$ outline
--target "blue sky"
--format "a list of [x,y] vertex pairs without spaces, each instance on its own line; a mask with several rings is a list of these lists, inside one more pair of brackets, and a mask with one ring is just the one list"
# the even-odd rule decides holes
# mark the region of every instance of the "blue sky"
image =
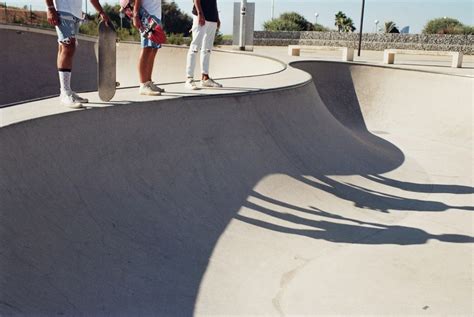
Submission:
[[[366,0],[366,5],[364,27],[364,32],[373,32],[375,28],[374,20],[379,20],[381,25],[386,21],[393,20],[399,27],[410,26],[410,33],[419,33],[429,19],[445,16],[455,18],[465,24],[474,25],[474,0],[400,0],[396,1],[386,0]],[[319,13],[318,23],[334,28],[334,14],[340,10],[353,19],[358,29],[360,22],[361,0],[274,0],[275,6],[275,16],[287,11],[295,11],[303,15],[311,22],[315,22],[315,13]],[[221,16],[223,34],[232,34],[233,3],[240,0],[217,0]],[[261,30],[263,22],[271,18],[271,10],[272,0],[247,0],[256,3],[256,18],[255,22],[256,30]],[[44,0],[6,0],[7,4],[22,6],[32,4],[34,8],[44,8]],[[176,0],[176,2],[183,11],[190,13],[192,6],[192,0]],[[118,3],[118,0],[107,0],[110,4]],[[89,5],[89,10],[93,6]]]

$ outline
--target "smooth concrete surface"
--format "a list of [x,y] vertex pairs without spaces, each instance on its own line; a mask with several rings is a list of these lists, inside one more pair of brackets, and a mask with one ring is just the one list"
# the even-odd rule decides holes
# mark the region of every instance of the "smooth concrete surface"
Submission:
[[[184,82],[161,84],[159,85],[167,91],[158,97],[144,96],[138,95],[138,87],[122,88],[118,89],[113,99],[109,102],[104,102],[99,99],[97,92],[81,93],[81,96],[88,98],[89,102],[87,106],[89,110],[93,109],[138,103],[164,100],[176,98],[193,98],[210,96],[215,95],[234,95],[260,92],[275,89],[279,89],[287,87],[298,86],[311,81],[311,76],[297,69],[284,67],[275,73],[236,77],[230,72],[227,77],[216,77],[216,79],[226,87],[215,89],[210,89],[206,88],[192,91],[184,88]],[[82,110],[74,110],[60,105],[58,96],[50,98],[42,98],[37,100],[0,108],[0,127],[27,120],[51,115]],[[249,64],[253,65],[256,69],[263,58],[257,57],[250,61]]]
[[[11,103],[58,94],[58,76],[56,64],[57,52],[57,37],[54,31],[22,27],[11,25],[0,25],[0,42],[2,46],[0,52],[0,88],[0,106]],[[82,65],[79,67],[75,67],[72,82],[77,91],[88,91],[97,90],[97,65],[94,50],[95,39],[79,36],[78,40],[79,44],[75,57],[75,65]]]
[[[362,50],[360,57],[355,51],[354,62],[370,65],[379,65],[387,67],[402,69],[410,69],[429,72],[455,75],[467,77],[474,77],[474,55],[463,55],[463,68],[450,68],[452,60],[449,56],[417,55],[403,55],[397,56],[397,62],[393,65],[389,65],[383,64],[383,51],[376,51]],[[273,57],[286,62],[305,60],[334,61],[341,61],[340,54],[330,49],[326,50],[311,51],[302,51],[299,57],[289,56],[287,46],[254,46],[254,53]],[[231,49],[231,46],[223,46],[224,49]]]
[[[0,106],[32,99],[57,95],[59,91],[56,65],[57,45],[57,37],[55,31],[29,28],[11,25],[0,25],[0,43],[9,43],[0,49],[0,71],[1,75],[0,80]],[[213,77],[223,79],[241,78],[252,76],[277,73],[285,69],[285,64],[271,58],[245,54],[233,54],[229,59],[229,52],[217,49],[213,51],[210,72]],[[97,38],[79,36],[73,67],[72,86],[77,92],[92,91],[97,91]],[[183,46],[166,45],[158,52],[154,68],[153,79],[160,84],[184,82],[186,75],[186,57],[188,48]],[[122,88],[137,87],[139,83],[137,68],[140,47],[139,43],[119,42],[117,46],[117,80]],[[199,65],[195,68],[196,78],[199,78]]]
[[[301,60],[274,74],[222,79],[228,88],[186,93],[181,83],[166,85],[169,95],[155,98],[137,97],[135,88],[122,89],[111,104],[95,103],[93,109],[61,113],[56,97],[1,109],[3,126],[0,130],[0,239],[0,316],[225,316],[366,315],[470,316],[474,313],[473,300],[474,231],[473,132],[472,77],[350,63]],[[257,71],[260,58],[247,61]],[[235,55],[227,53],[229,66]]]

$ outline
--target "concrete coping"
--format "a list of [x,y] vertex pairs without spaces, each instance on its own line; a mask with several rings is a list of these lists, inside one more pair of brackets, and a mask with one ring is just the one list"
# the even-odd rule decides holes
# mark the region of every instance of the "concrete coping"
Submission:
[[354,49],[349,47],[330,46],[326,46],[294,45],[289,45],[288,48],[288,54],[291,56],[300,56],[300,54],[301,50],[306,51],[320,50],[333,51],[342,51],[342,61],[353,61],[354,59]]
[[384,64],[394,64],[395,58],[395,54],[418,55],[446,56],[452,56],[452,63],[451,67],[456,68],[461,68],[463,60],[463,52],[443,51],[431,51],[419,50],[397,49],[385,49],[384,52],[384,61],[383,59]]

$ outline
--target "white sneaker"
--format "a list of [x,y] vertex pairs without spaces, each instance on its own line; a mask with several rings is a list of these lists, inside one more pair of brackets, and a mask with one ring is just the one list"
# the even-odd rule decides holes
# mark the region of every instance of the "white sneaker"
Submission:
[[72,95],[75,100],[81,103],[87,103],[90,101],[86,98],[84,98],[80,96],[75,92],[72,92]]
[[70,108],[76,109],[81,108],[83,107],[82,103],[74,97],[74,94],[70,93],[71,94],[64,93],[60,95],[60,102],[61,104]]
[[221,88],[223,87],[222,84],[216,82],[211,78],[206,79],[208,80],[201,80],[201,85],[202,87],[217,88]]
[[140,83],[139,93],[140,95],[157,96],[161,95],[161,92],[157,90],[156,89],[156,88],[151,81],[148,81],[148,82],[141,84]]
[[198,88],[195,83],[193,79],[192,78],[188,78],[185,82],[185,88],[191,90],[197,90]]
[[161,88],[158,86],[153,82],[152,81],[150,85],[151,87],[154,91],[159,91],[161,93],[165,92],[165,89]]

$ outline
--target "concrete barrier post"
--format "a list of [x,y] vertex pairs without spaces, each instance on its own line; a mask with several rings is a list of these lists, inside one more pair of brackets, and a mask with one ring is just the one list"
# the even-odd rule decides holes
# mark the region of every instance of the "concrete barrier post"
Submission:
[[291,56],[300,56],[300,47],[298,46],[290,46],[292,45],[288,46],[288,54]]
[[387,50],[385,50],[384,53],[384,58],[383,63],[386,64],[394,64],[395,57],[395,53]]
[[454,52],[452,58],[452,68],[460,68],[462,67],[463,57],[463,53],[461,52]]
[[345,47],[342,50],[343,55],[342,57],[343,61],[353,61],[354,59],[354,50],[353,48]]

